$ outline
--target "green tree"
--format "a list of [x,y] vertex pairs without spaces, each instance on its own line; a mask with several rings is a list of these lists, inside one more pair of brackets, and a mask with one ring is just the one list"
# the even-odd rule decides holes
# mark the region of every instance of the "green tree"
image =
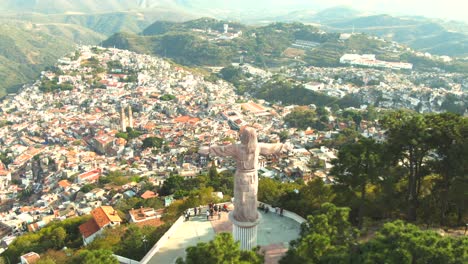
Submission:
[[433,148],[433,144],[431,134],[432,130],[423,115],[401,111],[387,114],[382,121],[382,125],[387,131],[388,152],[392,153],[395,160],[395,164],[400,163],[408,170],[407,189],[407,193],[406,197],[408,204],[408,209],[407,216],[410,221],[415,221],[417,217],[417,211],[419,206],[419,202],[421,186],[424,176],[429,174],[426,161],[429,157],[430,152]]
[[296,127],[300,129],[307,129],[308,127],[312,127],[315,122],[317,118],[316,116],[316,112],[306,107],[295,107],[289,114],[285,116],[284,120],[289,126]]
[[142,258],[145,254],[144,240],[143,233],[141,228],[135,225],[129,225],[121,241],[119,253],[129,258],[138,260]]
[[104,230],[104,232],[90,243],[87,247],[87,249],[92,250],[99,250],[97,249],[108,250],[113,251],[114,249],[118,249],[121,244],[123,235],[124,235],[125,231],[125,227],[122,225],[117,227]]
[[288,130],[283,130],[278,134],[281,142],[285,142],[286,140],[290,138],[290,135]]
[[237,87],[240,83],[241,80],[245,77],[243,73],[241,68],[230,65],[220,70],[219,74],[221,75],[223,79],[234,84]]
[[211,165],[210,170],[208,172],[208,177],[212,183],[218,182],[219,180],[218,170],[216,168],[216,164],[215,166],[214,161]]
[[307,183],[306,185],[290,184],[290,189],[286,190],[285,191],[280,200],[280,206],[292,211],[304,217],[314,212],[318,209],[320,209],[323,204],[326,203],[332,202],[335,197],[335,194],[332,189],[330,185],[325,184],[321,178],[315,178]]
[[80,191],[84,193],[88,193],[89,192],[97,187],[97,185],[93,184],[86,184],[82,187],[81,187]]
[[317,212],[307,217],[307,221],[301,225],[300,237],[290,243],[290,248],[286,255],[279,262],[283,264],[310,263],[349,263],[349,253],[352,245],[356,243],[356,231],[351,225],[348,220],[350,208],[338,207],[330,203],[324,203]]
[[187,254],[186,259],[178,258],[176,262],[178,264],[199,264],[197,263],[214,264],[230,263],[235,264],[260,264],[264,262],[263,257],[254,251],[244,251],[240,250],[240,243],[235,241],[230,233],[221,233],[216,236],[215,239],[207,243],[199,243],[195,246],[190,247],[185,250]]
[[129,210],[133,208],[138,208],[140,204],[141,202],[142,204],[143,199],[138,197],[130,197],[132,198],[124,199],[119,199],[115,205],[115,208],[123,212],[127,212]]
[[363,218],[365,214],[365,205],[367,201],[367,197],[366,197],[368,185],[375,182],[381,173],[382,163],[382,153],[383,149],[381,144],[375,142],[373,139],[361,138],[359,141],[345,145],[341,148],[338,154],[338,158],[332,161],[334,166],[330,173],[334,178],[338,184],[347,187],[344,189],[356,193],[360,193],[358,212],[358,227],[361,228],[363,223]]
[[129,127],[128,128],[127,126],[126,131],[128,135],[128,140],[129,140],[137,138],[143,134],[143,132],[139,131]]
[[309,168],[313,171],[320,170],[325,168],[325,161],[321,159],[315,158],[317,157],[311,157],[308,162],[307,164],[308,168]]
[[176,176],[171,176],[166,179],[163,184],[163,185],[160,190],[160,194],[163,196],[170,195],[177,191],[178,190],[180,190],[184,184],[184,178],[180,176],[174,175]]
[[119,264],[119,262],[116,257],[113,256],[112,251],[108,250],[81,250],[78,255],[74,257],[72,263],[81,264],[94,264],[98,263],[103,264]]
[[270,178],[266,178],[262,177],[259,179],[258,194],[258,200],[272,205],[274,206],[278,205],[278,203],[281,197],[284,193],[283,189],[281,187],[281,182],[278,181]]
[[325,141],[325,145],[330,147],[337,148],[341,148],[341,146],[354,142],[360,137],[360,134],[354,129],[346,128],[342,130],[341,130],[336,138],[330,140],[326,142]]
[[437,210],[439,213],[439,223],[443,225],[447,224],[447,217],[451,212],[455,211],[457,215],[457,224],[461,224],[462,217],[466,212],[465,202],[466,196],[461,190],[468,188],[468,177],[466,173],[468,170],[468,163],[465,161],[468,156],[468,119],[452,113],[443,113],[441,114],[431,114],[426,117],[427,123],[429,123],[432,130],[432,141],[435,146],[435,150],[437,157],[432,164],[435,172],[441,176],[434,189],[434,201],[437,201]]
[[46,257],[44,258],[39,259],[37,262],[34,263],[39,264],[57,264],[57,262],[53,259],[49,257]]
[[49,236],[50,241],[52,242],[56,249],[57,248],[61,248],[64,246],[65,240],[67,236],[66,230],[62,227],[60,226],[54,229],[53,229]]
[[378,231],[374,238],[366,242],[362,243],[354,253],[352,258],[354,263],[374,263],[403,264],[422,263],[445,264],[465,263],[468,259],[468,237],[443,237],[433,231],[423,231],[414,225],[405,223],[399,219],[398,221],[387,223]]
[[57,264],[65,264],[69,263],[70,259],[71,258],[67,255],[68,251],[70,255],[72,251],[71,249],[67,249],[63,250],[64,249],[57,250],[49,249],[43,254],[41,254],[41,261],[42,259],[49,260],[47,259],[52,260]]
[[20,256],[28,252],[33,251],[40,254],[50,249],[61,249],[64,245],[68,248],[77,248],[82,246],[82,237],[78,230],[79,225],[85,222],[89,219],[89,216],[78,217],[70,218],[60,222],[52,222],[37,232],[33,233],[27,233],[15,239],[9,246],[7,250],[1,254],[13,262],[19,262]]
[[159,99],[163,101],[171,101],[175,99],[176,97],[173,95],[169,94],[165,94],[163,95],[159,98]]
[[155,137],[148,137],[143,140],[143,149],[150,148],[155,148],[153,147],[161,148],[162,146],[163,140],[161,138]]

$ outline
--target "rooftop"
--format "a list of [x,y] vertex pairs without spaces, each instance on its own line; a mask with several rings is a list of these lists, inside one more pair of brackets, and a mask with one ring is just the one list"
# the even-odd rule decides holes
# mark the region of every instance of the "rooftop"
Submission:
[[144,199],[148,199],[156,197],[158,197],[158,194],[149,190],[146,191],[140,196]]
[[115,210],[112,206],[101,206],[101,207],[94,209],[91,213],[98,226],[101,228],[107,225],[112,222],[120,222],[122,221]]
[[27,253],[21,256],[21,258],[25,260],[28,264],[36,263],[40,258],[39,254],[38,254],[34,252],[30,252],[28,253]]
[[87,238],[95,233],[100,229],[95,220],[93,219],[95,218],[91,218],[91,219],[84,223],[79,226],[80,233],[86,238]]

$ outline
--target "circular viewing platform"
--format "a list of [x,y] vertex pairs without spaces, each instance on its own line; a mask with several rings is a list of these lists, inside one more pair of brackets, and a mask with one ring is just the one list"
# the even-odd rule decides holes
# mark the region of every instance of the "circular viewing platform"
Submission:
[[[212,219],[207,220],[205,207],[202,213],[191,217],[189,221],[183,222],[153,256],[146,258],[147,262],[140,262],[149,264],[164,263],[174,263],[178,257],[185,257],[185,249],[198,243],[211,241],[217,233],[226,232],[232,233],[232,222],[229,221],[228,213],[222,212],[220,220],[216,214]],[[260,223],[258,224],[257,243],[261,248],[261,252],[265,255],[265,263],[277,263],[287,250],[290,241],[298,238],[300,233],[300,223],[286,216],[281,216],[272,211],[267,213],[259,210],[261,217]]]

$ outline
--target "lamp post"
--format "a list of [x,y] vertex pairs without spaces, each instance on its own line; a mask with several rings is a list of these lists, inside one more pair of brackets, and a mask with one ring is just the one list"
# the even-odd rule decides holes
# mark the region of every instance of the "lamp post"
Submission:
[[144,243],[145,252],[146,254],[147,249],[147,245],[146,244],[147,240],[145,235],[143,235],[142,239],[143,245]]

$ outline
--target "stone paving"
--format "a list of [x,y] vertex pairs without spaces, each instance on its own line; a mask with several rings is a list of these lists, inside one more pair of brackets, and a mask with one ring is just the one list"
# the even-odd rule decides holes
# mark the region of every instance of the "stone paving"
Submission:
[[[232,225],[228,218],[228,213],[223,212],[219,220],[216,214],[213,219],[207,220],[204,209],[201,214],[190,218],[190,220],[183,223],[169,239],[165,245],[150,259],[149,264],[174,263],[177,258],[185,256],[185,248],[195,245],[200,242],[207,242],[213,239],[216,233],[225,232],[232,232]],[[258,227],[258,243],[261,247],[261,252],[265,254],[265,263],[270,264],[276,264],[285,253],[291,240],[295,239],[299,236],[300,228],[300,224],[289,218],[280,216],[272,212],[266,214],[262,212],[262,219]]]

